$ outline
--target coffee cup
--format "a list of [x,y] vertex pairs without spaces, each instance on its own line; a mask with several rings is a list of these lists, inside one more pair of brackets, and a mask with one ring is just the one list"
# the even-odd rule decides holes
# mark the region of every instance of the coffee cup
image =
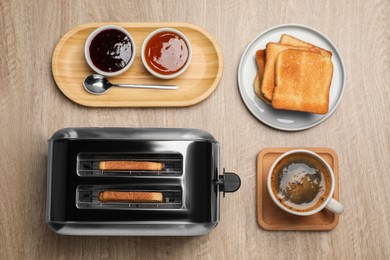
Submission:
[[333,198],[335,186],[335,179],[333,170],[324,159],[312,151],[301,149],[289,151],[278,157],[272,165],[269,171],[267,179],[267,187],[271,198],[278,207],[291,214],[302,216],[307,216],[315,214],[325,208],[337,214],[342,214],[344,210],[343,205]]

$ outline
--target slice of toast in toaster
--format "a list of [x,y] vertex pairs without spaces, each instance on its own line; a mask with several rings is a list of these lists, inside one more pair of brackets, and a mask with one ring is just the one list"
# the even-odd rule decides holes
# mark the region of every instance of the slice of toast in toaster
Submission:
[[309,47],[307,48],[315,47],[319,48],[322,55],[332,57],[332,52],[329,51],[301,40],[290,35],[286,34],[282,34],[281,38],[279,43],[281,44],[297,46],[304,47]]
[[115,191],[103,191],[99,193],[99,201],[104,202],[116,202],[137,203],[162,203],[163,201],[163,194],[160,192],[135,192]]
[[157,171],[161,171],[163,168],[163,163],[159,162],[139,161],[100,161],[99,164],[99,169],[102,170],[132,170]]
[[273,95],[272,102],[272,106],[277,109],[282,109],[324,114],[328,113],[329,101],[329,94],[333,71],[333,65],[329,56],[325,56],[311,51],[287,49],[279,53],[276,60],[275,73],[276,77],[275,80],[276,84]]
[[265,66],[263,79],[261,85],[261,93],[263,97],[267,102],[271,103],[272,98],[275,85],[275,62],[280,52],[288,49],[305,50],[320,53],[319,48],[315,47],[301,47],[297,46],[285,45],[271,42],[266,45],[266,62]]
[[257,73],[253,84],[255,93],[259,98],[263,99],[261,92],[261,83],[263,78],[265,65],[265,50],[263,49],[257,51],[255,57],[258,69],[258,73]]

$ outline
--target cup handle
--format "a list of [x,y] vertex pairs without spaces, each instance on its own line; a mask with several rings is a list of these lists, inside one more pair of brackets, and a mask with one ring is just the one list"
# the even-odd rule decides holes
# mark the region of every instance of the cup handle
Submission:
[[333,212],[337,214],[342,214],[344,210],[344,208],[342,204],[336,200],[332,198],[331,199],[326,206],[326,208]]

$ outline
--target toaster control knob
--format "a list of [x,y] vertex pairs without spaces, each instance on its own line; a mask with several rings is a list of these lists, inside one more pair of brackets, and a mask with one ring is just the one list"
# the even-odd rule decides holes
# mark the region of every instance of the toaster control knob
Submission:
[[219,183],[220,187],[220,191],[227,192],[233,192],[237,191],[240,187],[241,186],[241,182],[240,178],[237,174],[229,172],[225,172],[225,169],[223,172],[223,175],[219,175],[219,179],[220,179]]

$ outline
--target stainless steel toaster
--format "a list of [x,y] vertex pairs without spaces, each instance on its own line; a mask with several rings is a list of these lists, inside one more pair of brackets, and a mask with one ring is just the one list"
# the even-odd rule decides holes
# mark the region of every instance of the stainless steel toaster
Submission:
[[233,192],[240,188],[240,178],[234,173],[221,172],[220,163],[220,145],[209,133],[196,129],[146,128],[66,128],[56,132],[49,140],[47,179],[47,196],[46,221],[52,230],[60,234],[69,235],[87,235],[184,236],[201,235],[210,232],[220,221],[220,192]]

